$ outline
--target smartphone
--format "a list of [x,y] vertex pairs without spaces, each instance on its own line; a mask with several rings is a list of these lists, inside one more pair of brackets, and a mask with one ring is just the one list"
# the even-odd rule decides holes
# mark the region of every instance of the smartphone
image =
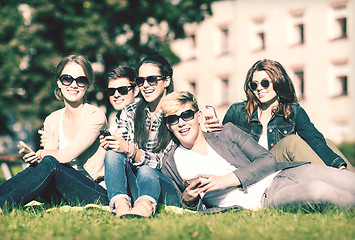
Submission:
[[186,182],[189,186],[194,180],[195,180],[199,178],[200,177],[193,177],[195,178],[187,179]]
[[109,131],[105,130],[100,130],[100,135],[103,135],[104,137],[108,136],[111,136],[111,133]]
[[[198,177],[193,177],[195,178],[188,179],[185,181],[184,182],[185,187],[187,187],[194,181],[200,178]],[[200,181],[195,187],[194,185],[194,189],[200,187],[198,186],[202,183]]]
[[25,153],[34,152],[27,144],[22,141],[19,141],[17,147],[20,149],[25,148]]
[[212,105],[206,105],[205,108],[206,106],[207,114],[210,115],[211,115],[215,118],[217,118],[217,115],[215,109]]

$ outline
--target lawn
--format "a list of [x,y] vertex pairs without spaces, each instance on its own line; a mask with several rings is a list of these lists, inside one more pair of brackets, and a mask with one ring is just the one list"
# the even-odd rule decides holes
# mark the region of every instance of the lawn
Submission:
[[[355,209],[346,211],[336,210],[330,210],[320,213],[305,213],[301,212],[293,213],[269,209],[264,209],[257,211],[244,210],[235,212],[231,211],[217,214],[203,214],[191,212],[177,213],[163,206],[160,207],[160,211],[153,217],[148,219],[118,219],[110,212],[95,208],[90,208],[78,211],[71,207],[71,211],[65,211],[59,206],[35,206],[22,209],[16,209],[10,213],[0,214],[0,232],[2,240],[13,239],[71,239],[75,240],[98,239],[168,239],[240,239],[244,240],[255,239],[297,239],[348,240],[355,239]],[[22,169],[14,165],[13,172],[16,173]],[[2,177],[0,172],[0,182],[4,181]]]
[[0,227],[1,239],[72,239],[76,240],[93,239],[199,239],[321,239],[355,239],[355,210],[348,211],[328,210],[322,213],[291,213],[267,209],[256,211],[250,211],[246,210],[214,214],[186,213],[175,213],[162,207],[159,213],[148,219],[119,219],[109,212],[94,208],[77,211],[62,211],[57,209],[50,211],[44,207],[31,207],[26,209],[17,209],[11,212],[0,216]]

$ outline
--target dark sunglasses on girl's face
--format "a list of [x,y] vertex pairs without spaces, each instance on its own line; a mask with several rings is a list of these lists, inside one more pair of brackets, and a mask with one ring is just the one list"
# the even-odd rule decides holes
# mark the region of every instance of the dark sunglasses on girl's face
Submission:
[[[135,81],[137,85],[137,86],[142,87],[144,85],[144,81],[148,81],[146,82],[151,86],[155,86],[159,83],[157,82],[166,78],[165,77],[160,75],[152,75],[154,76],[142,77],[137,77],[135,80]],[[161,79],[158,79],[159,78]]]
[[[251,90],[255,91],[258,88],[259,84],[257,81],[251,81],[249,85]],[[270,85],[270,80],[264,79],[260,82],[260,85],[265,88],[268,88]]]
[[76,78],[74,78],[70,75],[66,74],[63,74],[60,78],[61,83],[66,86],[70,86],[74,80],[75,81],[76,81],[77,86],[83,88],[87,86],[89,82],[87,77],[83,76],[80,76]]
[[106,91],[109,96],[113,96],[114,95],[117,90],[119,94],[123,95],[127,95],[129,91],[134,87],[132,86],[120,86],[122,87],[114,88],[107,88]]
[[165,117],[165,119],[166,123],[170,125],[174,125],[178,124],[179,120],[179,118],[183,119],[185,122],[194,119],[195,113],[198,112],[190,109],[183,112],[179,115],[170,115]]

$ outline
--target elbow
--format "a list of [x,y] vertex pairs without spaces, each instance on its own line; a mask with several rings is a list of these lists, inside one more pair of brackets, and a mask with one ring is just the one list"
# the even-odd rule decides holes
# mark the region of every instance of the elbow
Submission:
[[268,152],[268,153],[263,154],[262,158],[263,157],[264,158],[263,165],[264,165],[263,168],[267,173],[271,173],[276,171],[277,169],[277,162],[275,158],[272,154]]

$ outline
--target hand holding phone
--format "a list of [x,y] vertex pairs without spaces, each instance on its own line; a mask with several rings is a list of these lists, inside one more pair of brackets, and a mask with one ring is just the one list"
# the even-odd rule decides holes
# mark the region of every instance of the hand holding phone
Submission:
[[100,135],[105,136],[103,137],[110,136],[111,136],[111,133],[109,131],[105,130],[100,130]]
[[223,126],[218,118],[214,107],[210,105],[205,105],[206,109],[205,120],[204,124],[207,132],[210,132],[219,131],[223,129]]
[[213,118],[217,118],[217,115],[215,109],[212,105],[207,105],[205,106],[207,111],[206,113],[208,113],[205,115],[213,116]]
[[185,187],[187,187],[192,184],[195,184],[195,182],[199,182],[194,186],[194,189],[198,187],[201,183],[199,179],[199,177],[195,177],[193,178],[189,178],[191,179],[184,180],[183,185],[184,183]]
[[27,144],[22,141],[19,141],[17,146],[21,151],[21,149],[25,149],[24,152],[27,153],[34,152]]

